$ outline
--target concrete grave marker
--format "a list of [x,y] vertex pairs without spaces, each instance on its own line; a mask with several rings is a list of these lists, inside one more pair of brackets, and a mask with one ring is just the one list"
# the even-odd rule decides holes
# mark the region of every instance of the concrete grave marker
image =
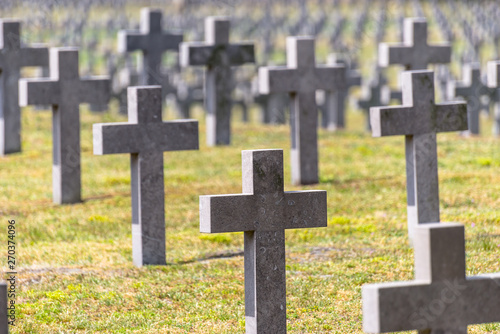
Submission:
[[246,334],[267,333],[286,333],[286,286],[285,253],[285,229],[320,227],[327,227],[326,191],[306,191],[284,192],[283,150],[242,150],[242,166],[243,194],[200,196],[200,232],[208,233],[244,232],[245,302]]
[[20,71],[22,67],[31,66],[47,66],[49,61],[48,58],[48,49],[44,47],[21,47],[20,33],[21,25],[21,21],[2,19],[0,22],[0,156],[21,151],[21,114],[19,104],[19,99],[18,82],[20,78]]
[[123,53],[141,50],[143,54],[143,66],[140,81],[140,85],[161,85],[165,79],[161,69],[162,57],[163,53],[167,51],[177,51],[183,39],[182,33],[167,33],[162,30],[162,11],[148,8],[142,8],[140,13],[141,17],[140,32],[132,31],[119,31],[118,36],[118,51]]
[[427,40],[427,22],[425,18],[406,18],[404,22],[404,38],[402,44],[397,44],[379,43],[379,66],[386,67],[390,65],[397,64],[404,66],[406,70],[418,70],[427,69],[428,64],[435,63],[449,63],[451,59],[451,47],[447,42],[439,45],[428,45]]
[[379,333],[418,330],[420,334],[440,333],[445,334],[467,334],[467,325],[495,322],[500,322],[500,273],[470,277],[466,277],[464,226],[456,223],[432,223],[415,227],[414,233],[415,265],[415,280],[408,282],[397,282],[366,285],[362,287],[363,305],[363,330],[368,333]]
[[206,17],[205,22],[205,42],[198,42],[182,43],[180,49],[180,60],[181,66],[206,66],[205,85],[206,130],[207,146],[230,145],[230,126],[232,102],[231,95],[234,85],[231,67],[255,62],[254,49],[253,43],[229,44],[230,21],[226,18],[218,17]]
[[[346,69],[345,74],[345,86],[342,90],[324,92],[326,93],[325,102],[325,113],[322,120],[322,126],[327,129],[332,131],[345,128],[345,104],[349,91],[352,87],[361,85],[361,76],[358,71],[350,69]],[[328,56],[327,65],[342,65],[346,66],[346,61],[341,59],[337,59],[337,55],[333,54]]]
[[494,135],[499,136],[500,134],[500,61],[489,61],[487,65],[487,78],[489,87],[496,91],[492,93],[492,97],[495,102],[494,111],[494,118],[493,131]]
[[93,125],[94,147],[94,154],[99,155],[110,154],[131,153],[132,215],[132,231],[133,261],[136,266],[149,265],[162,265],[166,264],[165,251],[165,227],[163,157],[163,151],[198,150],[198,122],[193,120],[180,120],[168,122],[162,122],[162,97],[161,86],[128,87],[128,112],[129,122],[121,123],[102,123]]
[[489,106],[489,103],[483,105],[482,100],[483,97],[489,97],[494,93],[492,89],[482,82],[481,78],[480,63],[471,63],[463,66],[463,82],[450,81],[448,82],[447,91],[448,99],[451,99],[456,96],[461,96],[467,101],[469,132],[476,135],[480,134],[480,126],[479,121],[480,111],[484,109],[488,110]]
[[290,116],[292,147],[291,151],[292,173],[292,184],[313,184],[319,182],[318,169],[318,149],[317,138],[318,112],[315,98],[316,90],[333,91],[345,89],[345,67],[341,65],[317,67],[315,63],[315,39],[311,37],[287,37],[287,67],[260,67],[259,72],[259,92],[264,94],[289,92],[291,98]]
[[38,104],[52,105],[53,162],[53,202],[59,204],[81,202],[80,136],[80,124],[79,103],[90,103],[101,104],[108,103],[110,95],[110,85],[108,77],[98,77],[81,79],[79,75],[78,48],[51,48],[50,53],[50,78],[36,79],[20,79],[19,84],[19,105],[24,106]]
[[405,135],[407,184],[407,207],[409,236],[411,240],[414,228],[419,224],[435,222],[440,222],[439,205],[437,151],[436,134],[440,132],[460,131],[467,130],[467,107],[465,102],[452,102],[440,104],[435,104],[434,95],[434,71],[409,71],[402,74],[403,106],[371,107],[370,114],[372,133],[374,137],[401,135]]

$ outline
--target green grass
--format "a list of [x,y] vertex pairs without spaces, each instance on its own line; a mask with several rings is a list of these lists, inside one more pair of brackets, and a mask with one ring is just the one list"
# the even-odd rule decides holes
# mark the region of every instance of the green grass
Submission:
[[[27,107],[23,112],[23,153],[0,158],[3,245],[6,245],[7,219],[16,219],[18,263],[18,319],[12,333],[244,333],[244,316],[243,237],[242,233],[209,235],[199,233],[198,195],[241,193],[241,149],[284,148],[286,190],[324,189],[328,191],[328,228],[287,231],[287,307],[288,329],[290,333],[362,333],[360,288],[367,283],[413,279],[413,252],[407,243],[406,223],[404,147],[403,138],[372,138],[362,130],[364,123],[361,113],[350,111],[348,121],[349,130],[335,133],[320,131],[320,185],[295,188],[289,184],[289,126],[266,126],[255,123],[243,124],[236,120],[233,125],[233,144],[228,147],[207,148],[204,143],[204,123],[199,109],[201,148],[199,152],[165,152],[165,184],[167,255],[168,266],[132,267],[131,245],[130,168],[128,155],[96,156],[92,154],[91,123],[124,121],[113,105],[111,114],[91,114],[82,106],[82,162],[83,204],[56,206],[51,202],[51,125],[49,112],[36,112]],[[442,220],[462,222],[466,225],[468,274],[499,272],[500,222],[499,218],[500,159],[497,140],[488,135],[477,138],[464,138],[453,133],[438,135],[441,206]],[[500,332],[498,325],[472,327],[471,333]],[[228,254],[230,258],[217,258],[221,254]],[[491,125],[488,120],[483,120],[485,128]]]

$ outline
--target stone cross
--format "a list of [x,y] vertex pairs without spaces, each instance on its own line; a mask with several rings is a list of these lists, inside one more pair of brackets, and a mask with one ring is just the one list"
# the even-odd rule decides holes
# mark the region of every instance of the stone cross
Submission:
[[80,126],[79,103],[88,103],[103,104],[109,102],[110,90],[110,85],[108,77],[98,77],[81,79],[79,75],[78,48],[51,48],[50,53],[50,78],[36,79],[20,79],[19,84],[19,102],[21,106],[40,104],[52,105],[53,163],[53,201],[58,204],[81,202],[80,137]]
[[20,71],[22,67],[31,66],[48,66],[48,49],[44,47],[21,47],[20,35],[21,21],[2,19],[0,22],[0,127],[0,156],[21,151],[21,114],[19,104],[18,80],[20,79]]
[[389,104],[390,100],[390,89],[387,85],[387,81],[383,73],[381,68],[377,67],[375,71],[375,77],[370,81],[368,85],[362,87],[362,92],[363,98],[358,101],[358,107],[364,111],[367,115],[366,120],[366,128],[369,132],[371,129],[369,113],[371,107],[385,106]]
[[383,43],[379,44],[379,66],[386,67],[395,64],[399,64],[404,66],[406,70],[418,70],[427,69],[428,64],[435,63],[449,63],[451,59],[451,47],[447,42],[439,45],[428,45],[427,40],[427,22],[425,18],[406,18],[404,22],[404,38],[402,44],[393,44]]
[[[331,131],[345,128],[345,104],[349,91],[352,87],[361,85],[361,76],[357,70],[346,69],[345,74],[345,85],[344,89],[326,92],[325,103],[325,113],[322,120],[322,126]],[[327,65],[342,65],[346,66],[346,61],[341,59],[337,59],[337,55],[333,54],[328,57]]]
[[183,39],[182,34],[170,33],[163,32],[162,27],[162,12],[159,10],[155,10],[148,8],[142,8],[140,14],[141,18],[140,31],[119,31],[118,36],[118,51],[122,53],[135,51],[136,50],[141,50],[143,54],[143,66],[140,81],[140,85],[161,85],[163,81],[163,75],[161,69],[162,57],[163,53],[170,50],[177,51]]
[[500,134],[500,61],[489,61],[487,65],[487,73],[488,87],[489,87],[495,90],[492,97],[495,102],[494,113],[494,118],[493,131],[494,135],[499,136]]
[[93,124],[93,130],[94,154],[99,155],[110,154],[131,153],[132,215],[132,233],[133,261],[135,266],[152,265],[162,265],[166,264],[165,249],[165,228],[163,156],[163,151],[198,150],[198,122],[193,120],[179,120],[168,122],[162,122],[162,97],[161,86],[128,87],[128,123]]
[[414,231],[415,267],[415,280],[410,282],[397,282],[366,285],[362,287],[363,309],[363,330],[368,333],[379,333],[418,330],[420,334],[440,333],[445,334],[467,334],[467,325],[495,322],[500,322],[500,273],[466,277],[464,226],[456,223],[431,223],[416,227]]
[[291,98],[290,118],[291,128],[291,141],[292,183],[304,185],[318,183],[318,152],[317,137],[318,113],[315,97],[316,90],[333,91],[345,89],[345,67],[341,65],[317,67],[315,63],[315,39],[311,37],[287,37],[287,67],[260,67],[259,72],[259,91],[264,94],[285,92],[290,94]]
[[447,96],[449,100],[456,96],[461,96],[467,101],[469,132],[472,134],[478,135],[480,132],[479,116],[482,109],[488,109],[489,103],[484,106],[481,99],[486,96],[489,97],[494,93],[491,88],[487,87],[487,85],[482,82],[481,78],[480,63],[470,63],[463,66],[463,82],[449,81],[447,88]]
[[267,333],[286,333],[286,281],[285,258],[285,229],[327,227],[326,191],[304,191],[284,192],[283,163],[283,150],[248,150],[242,152],[242,168],[243,194],[200,196],[200,232],[208,233],[244,232],[245,303],[246,327],[246,334]]
[[7,313],[8,307],[8,303],[7,284],[4,282],[0,282],[0,334],[8,334],[9,332],[9,324],[8,311]]
[[465,102],[436,104],[434,98],[434,72],[422,70],[403,72],[402,77],[403,106],[374,107],[369,110],[373,137],[400,135],[405,135],[407,186],[407,207],[409,236],[411,240],[414,228],[419,224],[435,222],[440,222],[439,206],[438,173],[436,134],[440,132],[460,131],[467,130],[467,107]]
[[255,62],[254,49],[253,43],[229,44],[230,21],[226,18],[216,17],[206,17],[205,22],[205,42],[182,43],[180,49],[180,60],[181,66],[207,66],[205,85],[206,133],[207,146],[230,145],[230,126],[232,102],[231,95],[234,85],[231,66],[238,66]]

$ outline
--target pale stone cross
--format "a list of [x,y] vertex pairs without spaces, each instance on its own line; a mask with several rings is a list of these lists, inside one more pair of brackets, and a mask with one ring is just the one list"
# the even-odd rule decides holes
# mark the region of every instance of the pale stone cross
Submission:
[[183,35],[176,33],[167,33],[162,30],[162,11],[148,8],[142,8],[140,13],[141,19],[140,28],[140,32],[124,31],[118,32],[118,51],[122,53],[140,50],[143,52],[143,66],[140,81],[140,85],[160,85],[164,80],[161,68],[162,58],[163,53],[167,51],[178,51],[179,46],[183,39]]
[[363,309],[363,330],[368,333],[380,333],[417,330],[419,334],[467,334],[467,325],[496,322],[500,322],[500,273],[466,277],[465,244],[464,225],[455,223],[432,223],[415,227],[414,236],[415,281],[365,285],[362,289]]
[[291,99],[290,117],[291,129],[291,142],[292,184],[314,184],[319,182],[318,169],[318,151],[317,136],[318,112],[315,97],[316,90],[335,91],[345,89],[345,69],[344,65],[316,66],[315,57],[315,39],[311,37],[287,37],[287,67],[260,67],[259,72],[259,89],[262,94],[289,92]]
[[21,47],[20,32],[21,26],[21,22],[16,20],[2,19],[0,21],[0,156],[21,151],[21,114],[19,104],[19,99],[18,82],[20,78],[20,71],[22,67],[33,66],[38,66],[43,67],[48,65],[48,49],[45,47]]
[[50,78],[36,79],[20,79],[19,84],[19,102],[21,106],[37,104],[52,105],[53,163],[53,201],[58,204],[81,202],[80,137],[80,122],[79,103],[88,103],[103,104],[108,103],[110,95],[110,86],[108,77],[98,77],[81,79],[79,75],[78,48],[51,48],[50,53]]
[[283,150],[242,151],[242,170],[243,194],[200,196],[200,231],[206,233],[244,232],[245,302],[246,334],[269,333],[277,334],[286,333],[286,281],[285,258],[285,229],[320,227],[327,227],[326,191],[306,191],[284,192],[283,163]]
[[492,95],[492,97],[495,102],[494,114],[494,118],[493,133],[498,136],[500,135],[500,61],[489,61],[487,65],[488,86],[496,91]]
[[231,67],[255,62],[254,49],[254,44],[248,42],[236,44],[229,44],[230,21],[226,18],[220,17],[206,17],[205,22],[205,42],[198,42],[182,43],[180,49],[180,60],[181,66],[206,66],[205,87],[206,129],[206,140],[208,146],[223,145],[229,145],[231,136],[230,126],[232,101],[231,95],[234,87],[233,75]]
[[397,44],[379,43],[379,66],[386,67],[390,65],[397,64],[404,66],[406,70],[418,70],[427,69],[428,64],[439,63],[449,63],[451,59],[451,47],[448,43],[444,43],[437,45],[429,45],[427,41],[427,22],[425,18],[406,18],[404,21],[404,36],[402,44]]
[[166,264],[165,249],[165,228],[163,156],[163,151],[198,150],[198,122],[193,120],[179,120],[167,122],[162,122],[162,97],[161,86],[128,87],[128,115],[129,121],[125,123],[102,123],[93,125],[94,147],[94,154],[99,155],[109,154],[130,153],[131,157],[132,215],[132,239],[133,261],[136,266],[149,265],[162,265]]
[[373,137],[400,135],[405,135],[407,184],[407,206],[409,235],[411,240],[414,228],[419,224],[435,222],[440,222],[436,134],[440,132],[460,131],[467,130],[467,107],[465,102],[452,102],[441,104],[436,104],[434,98],[434,71],[403,71],[402,80],[403,106],[375,107],[370,108],[370,116]]

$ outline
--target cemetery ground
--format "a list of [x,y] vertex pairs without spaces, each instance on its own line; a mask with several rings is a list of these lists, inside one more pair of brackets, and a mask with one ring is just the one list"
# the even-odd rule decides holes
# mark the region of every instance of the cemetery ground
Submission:
[[[200,120],[200,151],[166,152],[164,156],[167,253],[167,265],[137,268],[132,265],[131,232],[130,168],[128,155],[93,156],[92,151],[92,123],[126,121],[113,104],[110,113],[92,114],[82,105],[82,189],[84,201],[80,204],[59,206],[52,203],[51,172],[51,117],[49,112],[24,108],[23,113],[23,152],[0,159],[2,231],[1,254],[7,254],[7,219],[16,219],[18,288],[16,324],[10,330],[15,333],[244,333],[243,234],[199,234],[198,195],[241,193],[241,149],[284,148],[285,190],[323,189],[328,191],[328,228],[286,230],[287,291],[287,321],[289,333],[361,333],[361,285],[368,283],[413,279],[413,251],[407,239],[404,141],[401,137],[373,138],[364,131],[364,115],[352,111],[348,113],[349,130],[332,133],[319,130],[320,184],[306,187],[290,186],[289,126],[283,126],[240,123],[238,115],[234,116],[233,144],[228,147],[205,147],[203,111],[197,109],[194,116]],[[467,275],[500,272],[500,160],[499,141],[491,136],[464,138],[455,133],[438,135],[441,220],[465,223],[466,229]],[[500,325],[470,326],[470,333],[500,333]],[[483,129],[491,128],[490,122],[483,118]]]

